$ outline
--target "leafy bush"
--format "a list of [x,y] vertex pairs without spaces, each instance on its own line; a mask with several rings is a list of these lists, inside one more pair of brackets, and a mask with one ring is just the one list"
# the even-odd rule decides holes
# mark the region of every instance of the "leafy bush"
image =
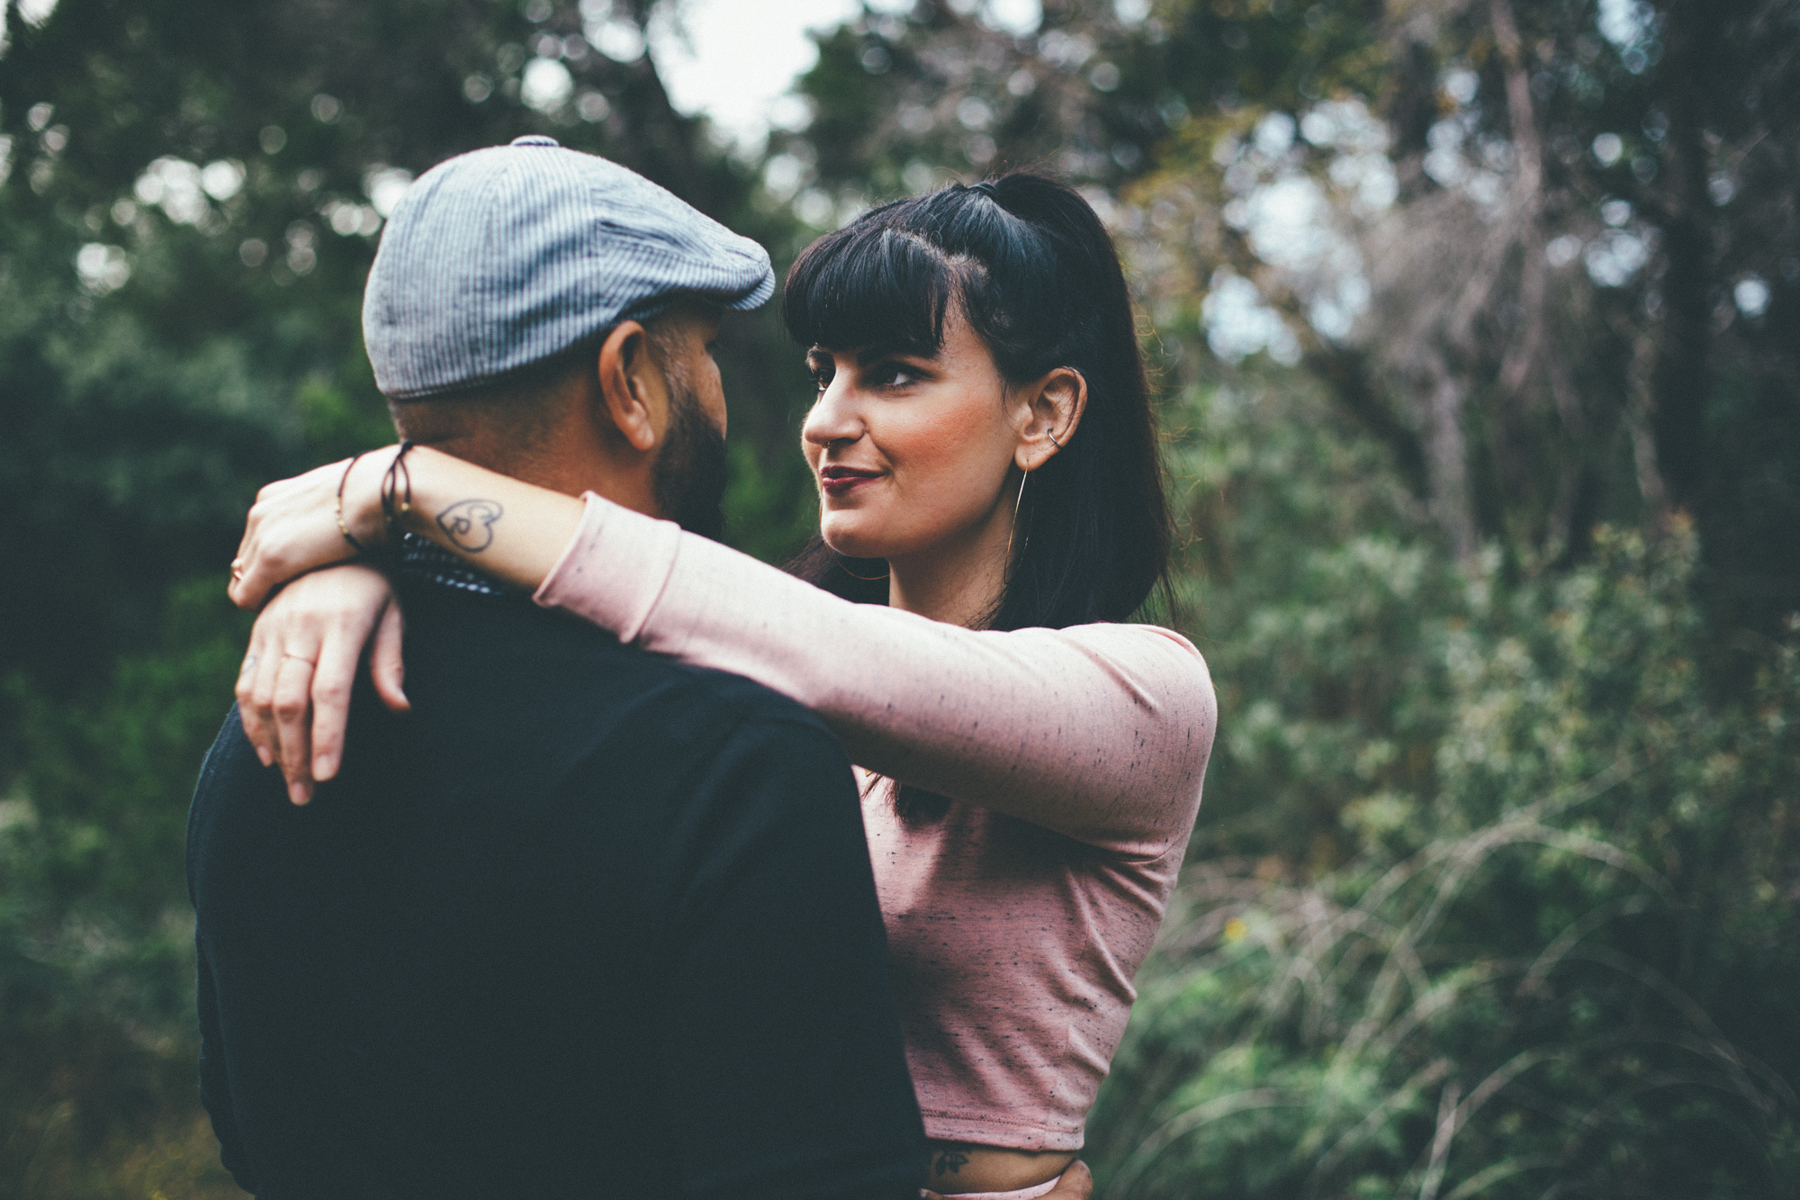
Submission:
[[[1302,555],[1293,599],[1255,613],[1245,643],[1272,654],[1287,685],[1223,721],[1220,775],[1272,781],[1258,797],[1280,819],[1308,820],[1315,810],[1295,795],[1318,784],[1334,791],[1350,861],[1311,875],[1291,854],[1198,860],[1181,882],[1161,946],[1141,976],[1138,1010],[1093,1123],[1089,1149],[1106,1197],[1495,1196],[1609,1192],[1667,1196],[1800,1195],[1800,1064],[1791,1040],[1800,988],[1800,795],[1800,638],[1773,649],[1748,693],[1718,698],[1701,677],[1706,632],[1692,598],[1696,540],[1680,522],[1660,542],[1602,530],[1593,562],[1563,575],[1508,583],[1491,555],[1444,591],[1405,544],[1369,537]],[[1346,705],[1356,721],[1318,719],[1318,696],[1359,682],[1388,689],[1381,703]],[[1428,761],[1393,770],[1423,749]]]
[[217,1163],[217,1146],[198,1107],[193,999],[192,919],[181,870],[187,805],[199,765],[228,707],[246,623],[224,599],[221,581],[208,576],[173,591],[158,646],[118,661],[109,685],[75,704],[49,700],[17,674],[6,683],[19,713],[26,768],[0,806],[0,1129],[0,1194],[53,1198],[239,1195]]
[[1209,659],[1224,715],[1208,777],[1195,855],[1276,853],[1326,869],[1343,859],[1352,845],[1337,816],[1345,806],[1377,790],[1418,788],[1431,774],[1431,748],[1443,727],[1444,664],[1421,643],[1422,622],[1452,610],[1459,585],[1452,567],[1431,542],[1431,529],[1379,446],[1355,430],[1320,392],[1285,378],[1246,374],[1193,386],[1171,402],[1169,464],[1187,548],[1177,577],[1178,621]]

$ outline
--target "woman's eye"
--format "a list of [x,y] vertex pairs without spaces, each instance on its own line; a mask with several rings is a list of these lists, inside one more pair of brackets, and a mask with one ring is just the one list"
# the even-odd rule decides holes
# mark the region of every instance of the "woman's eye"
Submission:
[[913,370],[901,364],[893,363],[883,363],[869,371],[868,380],[870,386],[883,387],[902,387],[918,381],[918,376]]

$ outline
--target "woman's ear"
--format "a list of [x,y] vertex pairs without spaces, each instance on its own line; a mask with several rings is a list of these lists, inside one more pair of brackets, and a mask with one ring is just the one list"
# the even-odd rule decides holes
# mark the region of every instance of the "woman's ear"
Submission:
[[1073,368],[1059,366],[1023,390],[1020,395],[1022,423],[1019,427],[1019,443],[1015,453],[1015,463],[1025,472],[1038,469],[1059,451],[1068,447],[1082,418],[1087,400],[1087,384],[1081,373]]
[[596,419],[609,423],[636,452],[649,453],[657,447],[668,424],[669,397],[666,380],[649,347],[649,337],[643,325],[634,320],[621,321],[605,338],[598,353],[598,388]]

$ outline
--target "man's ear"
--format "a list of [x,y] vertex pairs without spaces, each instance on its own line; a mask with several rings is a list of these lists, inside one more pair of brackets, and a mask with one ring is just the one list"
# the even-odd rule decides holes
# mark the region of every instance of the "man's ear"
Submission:
[[1081,373],[1073,368],[1058,367],[1033,383],[1015,391],[1017,408],[1019,441],[1015,453],[1015,463],[1026,473],[1039,468],[1058,452],[1068,447],[1084,413],[1087,400],[1087,384]]
[[599,390],[597,401],[617,432],[634,450],[644,454],[656,449],[668,425],[669,398],[666,380],[650,349],[649,337],[642,323],[628,319],[617,324],[601,344],[597,363]]

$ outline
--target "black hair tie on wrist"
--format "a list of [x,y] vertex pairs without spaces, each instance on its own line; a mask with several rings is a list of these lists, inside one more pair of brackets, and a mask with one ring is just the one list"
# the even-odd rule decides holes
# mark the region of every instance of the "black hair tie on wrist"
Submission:
[[[381,493],[381,505],[390,548],[397,550],[396,539],[396,527],[401,516],[411,511],[412,487],[410,477],[410,469],[405,466],[405,457],[417,444],[409,440],[401,440],[398,451],[384,475]],[[404,491],[402,492],[402,478],[404,476]]]

